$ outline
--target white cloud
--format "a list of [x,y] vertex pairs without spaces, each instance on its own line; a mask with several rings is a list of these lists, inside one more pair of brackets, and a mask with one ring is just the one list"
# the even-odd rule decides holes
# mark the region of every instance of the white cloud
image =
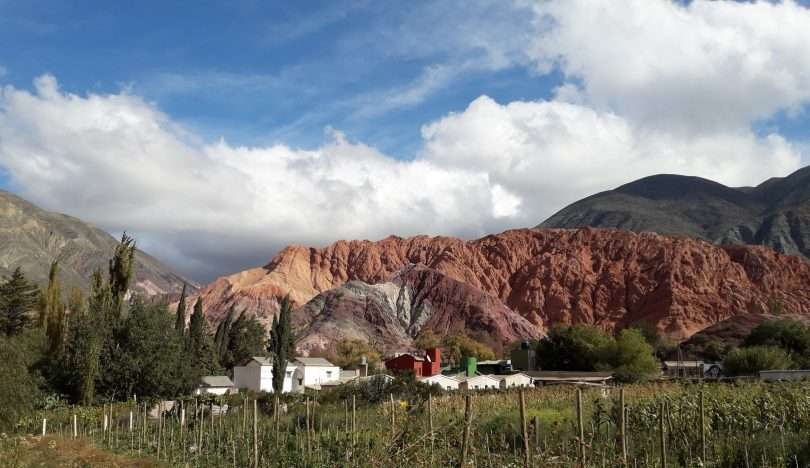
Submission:
[[798,108],[810,102],[810,55],[806,51],[810,41],[810,10],[790,0],[782,2],[746,2],[695,0],[683,5],[667,0],[566,0],[535,3],[536,23],[541,33],[535,37],[531,52],[541,72],[557,66],[568,76],[581,82],[590,105],[619,113],[637,122],[671,131],[698,132],[736,130],[747,126],[754,120],[767,118],[780,110]]

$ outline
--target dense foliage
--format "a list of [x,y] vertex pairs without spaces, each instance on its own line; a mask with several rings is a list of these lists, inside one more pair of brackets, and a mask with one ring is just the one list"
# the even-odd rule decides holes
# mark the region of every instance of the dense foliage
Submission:
[[728,354],[723,362],[723,369],[725,374],[731,376],[752,375],[756,376],[761,370],[785,369],[789,369],[794,366],[787,352],[781,348],[774,346],[751,346],[733,350]]
[[658,364],[654,354],[654,350],[641,330],[635,329],[622,330],[616,338],[595,327],[582,324],[576,325],[554,325],[545,338],[539,341],[537,349],[537,357],[540,368],[546,370],[577,371],[595,371],[614,370],[616,380],[627,382],[635,382],[649,379],[658,372]]
[[273,392],[278,394],[282,392],[286,369],[288,360],[294,358],[294,338],[291,323],[291,317],[292,305],[289,296],[285,296],[281,302],[279,314],[273,318],[268,349],[273,357],[272,380]]

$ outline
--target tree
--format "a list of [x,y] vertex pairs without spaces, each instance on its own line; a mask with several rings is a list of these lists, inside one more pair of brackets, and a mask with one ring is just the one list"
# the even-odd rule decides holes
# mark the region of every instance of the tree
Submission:
[[283,385],[288,359],[294,357],[294,338],[292,334],[291,321],[291,311],[292,307],[289,295],[286,295],[281,302],[279,314],[274,317],[272,325],[269,345],[268,350],[273,356],[272,382],[274,392],[280,394],[283,390]]
[[789,356],[783,349],[772,346],[750,346],[752,347],[740,348],[732,351],[728,354],[723,362],[723,370],[725,374],[733,376],[748,375],[758,375],[759,371],[765,370],[786,369],[793,367]]
[[100,360],[102,351],[110,333],[110,321],[114,308],[112,296],[109,286],[103,282],[101,271],[96,270],[91,277],[90,294],[87,314],[79,317],[72,328],[67,357],[69,368],[74,369],[71,386],[77,399],[86,405],[92,404],[95,398],[96,381],[100,373],[101,364]]
[[381,361],[381,355],[366,341],[354,339],[342,339],[336,344],[334,348],[327,353],[328,360],[337,366],[343,368],[354,367],[361,363],[363,357],[365,357],[370,368],[378,368]]
[[794,319],[778,319],[765,321],[752,330],[743,342],[743,347],[760,346],[767,346],[778,347],[786,351],[795,363],[805,367],[810,360],[810,330],[804,323]]
[[193,312],[189,324],[189,331],[187,339],[187,349],[190,354],[190,365],[198,377],[212,374],[220,370],[217,354],[212,340],[207,331],[206,320],[204,316],[202,299],[198,298],[193,308]]
[[660,372],[659,364],[654,355],[654,349],[648,342],[640,330],[634,329],[624,329],[618,336],[609,354],[609,362],[613,368],[615,378],[621,382],[642,382],[650,379]]
[[458,364],[463,357],[474,357],[480,360],[490,360],[495,358],[495,354],[493,350],[487,346],[463,334],[447,335],[442,341],[442,347],[444,355],[448,360]]
[[649,344],[653,347],[655,355],[662,359],[667,355],[673,352],[677,347],[676,343],[669,336],[663,335],[660,333],[656,325],[646,320],[642,320],[633,324],[630,328],[639,330],[648,344]]
[[421,333],[417,337],[414,341],[413,346],[418,349],[422,350],[439,347],[442,345],[442,340],[433,330],[429,330],[423,329]]
[[187,285],[184,283],[179,301],[177,306],[175,323],[174,327],[177,332],[182,335],[185,333],[186,321],[186,303]]
[[59,277],[59,266],[58,261],[54,261],[51,265],[49,275],[49,281],[45,296],[45,326],[49,352],[53,356],[60,354],[63,346],[66,321],[65,305],[63,301]]
[[609,366],[605,359],[614,345],[613,338],[597,327],[581,324],[571,326],[567,325],[556,325],[552,327],[547,336],[539,341],[537,353],[538,363],[542,369],[551,370],[592,371]]
[[229,345],[229,333],[235,317],[236,313],[234,305],[231,305],[225,319],[218,325],[215,333],[214,342],[215,349],[220,359],[220,362],[224,362],[225,355],[227,354]]
[[17,267],[9,279],[0,285],[0,329],[8,336],[18,335],[32,322],[31,315],[38,303],[39,293],[38,287],[27,280],[21,269]]
[[15,336],[5,336],[0,334],[0,392],[0,432],[14,431],[19,429],[14,427],[22,417],[32,414],[41,398],[41,389],[42,379],[36,369],[36,364],[45,354],[45,341],[43,331],[38,328],[30,328]]
[[112,317],[116,319],[120,319],[123,311],[123,303],[129,288],[132,277],[133,266],[136,249],[136,244],[133,238],[124,233],[119,244],[116,247],[113,257],[109,263],[109,288],[112,301]]
[[234,366],[242,364],[254,356],[262,356],[265,352],[266,334],[263,326],[253,317],[248,317],[245,311],[228,327],[226,336],[223,341],[222,365],[229,369]]

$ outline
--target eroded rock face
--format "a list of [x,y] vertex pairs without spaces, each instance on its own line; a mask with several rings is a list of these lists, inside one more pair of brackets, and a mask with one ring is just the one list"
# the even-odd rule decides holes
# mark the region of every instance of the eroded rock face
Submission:
[[278,298],[288,293],[297,305],[303,305],[317,295],[356,279],[369,284],[386,283],[399,271],[412,264],[423,265],[498,300],[542,332],[553,323],[590,323],[614,330],[643,320],[656,324],[661,331],[681,340],[715,323],[741,313],[766,312],[771,301],[779,299],[788,313],[810,315],[810,263],[799,257],[780,255],[764,247],[720,246],[694,239],[625,231],[584,228],[576,230],[560,229],[520,229],[469,241],[447,237],[390,237],[380,241],[339,241],[323,249],[292,246],[283,250],[266,266],[219,279],[201,291],[212,321],[221,320],[231,303],[247,308],[268,321],[277,310]]
[[498,351],[514,341],[540,336],[543,330],[508,308],[497,298],[467,284],[453,279],[438,271],[419,265],[410,265],[395,273],[386,282],[372,285],[359,281],[351,281],[335,289],[319,294],[295,313],[295,325],[301,335],[296,345],[300,353],[307,353],[326,348],[342,339],[358,339],[372,343],[379,349],[386,352],[412,348],[413,340],[423,329],[431,330],[440,335],[467,334]]

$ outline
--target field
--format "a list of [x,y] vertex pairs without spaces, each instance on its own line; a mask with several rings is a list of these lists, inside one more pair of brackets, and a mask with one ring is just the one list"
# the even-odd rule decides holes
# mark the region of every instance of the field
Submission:
[[[278,402],[267,396],[256,399],[229,397],[230,411],[223,416],[209,410],[221,400],[188,400],[159,419],[145,417],[145,403],[116,404],[102,408],[64,408],[35,415],[22,422],[17,435],[5,435],[0,442],[0,454],[6,461],[12,452],[23,461],[35,448],[50,443],[54,453],[69,452],[72,444],[120,458],[113,464],[66,464],[62,466],[151,466],[158,459],[161,466],[301,467],[305,466],[410,467],[466,466],[489,467],[516,466],[583,466],[611,467],[624,465],[643,467],[715,466],[720,467],[810,467],[810,385],[803,383],[749,383],[729,384],[671,384],[624,386],[624,425],[622,415],[622,390],[617,389],[558,387],[416,398],[408,400],[391,395],[374,405],[353,397],[326,401],[301,396]],[[32,437],[42,435],[42,418],[47,418],[46,438]],[[105,431],[105,415],[111,422]]]

